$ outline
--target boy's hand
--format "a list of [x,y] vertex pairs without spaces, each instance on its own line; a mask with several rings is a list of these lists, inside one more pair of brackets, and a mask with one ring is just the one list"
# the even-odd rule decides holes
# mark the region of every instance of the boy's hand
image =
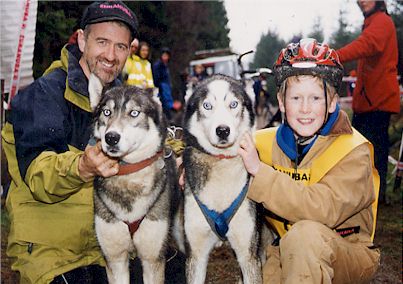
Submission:
[[260,168],[260,160],[254,143],[252,137],[250,133],[245,133],[240,143],[240,147],[238,151],[238,153],[242,158],[246,169],[251,175],[255,176],[259,170]]
[[178,183],[181,190],[184,190],[185,180],[184,176],[185,172],[183,165],[183,161],[181,157],[178,157],[176,160],[176,164],[178,171],[179,176]]
[[96,176],[109,177],[117,174],[119,170],[118,160],[110,158],[110,157],[103,153],[100,142],[96,142],[98,143],[94,146],[88,145],[85,150],[81,157],[80,155],[78,168],[80,177],[85,181],[89,181]]

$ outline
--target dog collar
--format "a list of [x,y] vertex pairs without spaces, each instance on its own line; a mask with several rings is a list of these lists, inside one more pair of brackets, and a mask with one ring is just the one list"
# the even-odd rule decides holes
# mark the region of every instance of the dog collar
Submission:
[[159,151],[153,156],[149,158],[133,164],[123,162],[122,160],[120,164],[119,165],[119,171],[116,175],[126,175],[143,169],[155,162],[158,158],[162,156],[163,152],[164,151]]
[[228,155],[218,154],[220,155],[211,155],[213,156],[220,159],[231,159],[237,157],[237,155],[232,156]]

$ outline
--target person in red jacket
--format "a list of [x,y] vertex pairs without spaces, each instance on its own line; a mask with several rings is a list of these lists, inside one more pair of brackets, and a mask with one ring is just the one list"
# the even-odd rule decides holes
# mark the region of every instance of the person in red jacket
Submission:
[[357,72],[357,82],[353,94],[353,117],[352,122],[353,126],[367,138],[374,145],[375,153],[375,164],[381,179],[379,202],[386,203],[386,181],[389,143],[388,130],[391,113],[399,113],[400,109],[399,87],[397,77],[398,51],[396,29],[394,24],[386,9],[386,5],[384,1],[365,0],[358,0],[357,2],[365,18],[361,34],[358,38],[337,51],[339,58],[342,63],[355,60],[358,60]]

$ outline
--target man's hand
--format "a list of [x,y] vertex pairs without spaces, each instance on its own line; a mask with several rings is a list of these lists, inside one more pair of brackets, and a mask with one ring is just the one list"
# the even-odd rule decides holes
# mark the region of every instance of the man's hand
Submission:
[[110,158],[110,157],[103,153],[100,141],[94,146],[88,145],[85,150],[81,157],[80,155],[78,168],[80,177],[85,181],[89,181],[96,176],[109,177],[117,174],[119,170],[118,160]]
[[238,153],[242,158],[246,169],[251,175],[255,176],[259,170],[260,168],[260,160],[254,143],[250,133],[245,133],[240,143],[240,147],[238,151]]

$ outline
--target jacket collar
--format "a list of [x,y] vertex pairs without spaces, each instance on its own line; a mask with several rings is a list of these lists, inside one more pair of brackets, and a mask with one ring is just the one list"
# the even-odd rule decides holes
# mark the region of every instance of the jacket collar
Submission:
[[[296,160],[298,156],[296,145],[296,141],[293,130],[289,126],[288,124],[282,124],[279,128],[276,134],[276,139],[279,146],[286,155],[292,160]],[[337,123],[340,119],[340,112],[345,114],[342,110],[341,112],[338,103],[334,112],[330,114],[328,119],[324,126],[320,131],[319,135],[324,136],[332,135],[335,127],[337,125],[339,129],[337,130],[338,132],[343,131],[347,131],[347,129],[341,129],[342,125],[338,125]],[[313,145],[317,139],[318,135],[316,135],[311,142],[304,146],[302,153],[302,155],[305,155]],[[352,130],[350,125],[350,132]],[[343,120],[344,122],[344,115]]]
[[68,66],[67,71],[68,69],[67,76],[68,86],[74,91],[89,98],[88,87],[88,80],[85,75],[79,63],[79,61],[82,55],[77,45],[66,45],[67,54]]
[[[77,45],[73,44],[67,44],[62,48],[60,60],[54,61],[49,68],[45,71],[44,75],[49,73],[58,68],[60,68],[66,72],[67,76],[66,83],[66,87],[64,95],[65,99],[74,104],[80,108],[88,112],[91,112],[89,101],[88,84],[88,80],[83,71],[79,63],[79,61],[82,55]],[[120,76],[109,85],[114,86],[118,86],[122,84],[121,76]]]

